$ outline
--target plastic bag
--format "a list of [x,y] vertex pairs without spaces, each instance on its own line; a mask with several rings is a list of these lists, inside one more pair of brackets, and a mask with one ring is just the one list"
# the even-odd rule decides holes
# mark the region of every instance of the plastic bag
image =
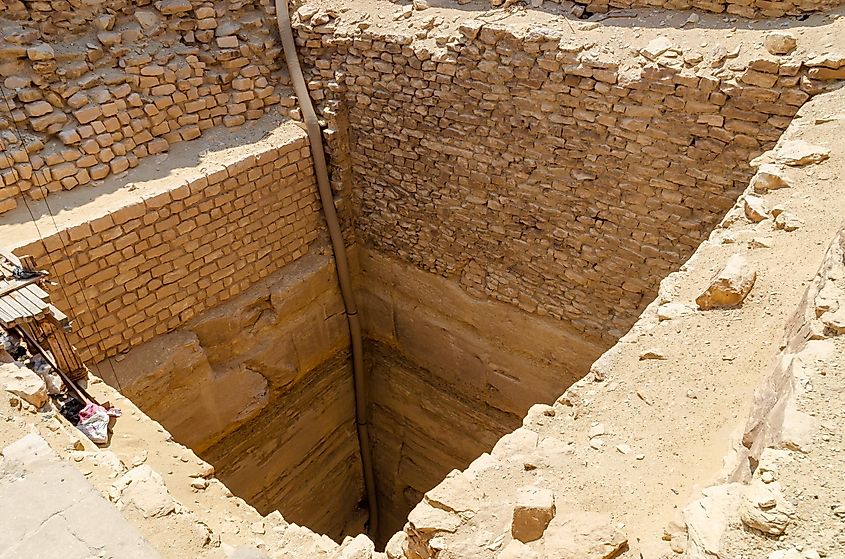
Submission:
[[[108,430],[109,416],[103,407],[90,404],[79,413],[80,419],[77,428],[85,434],[90,439],[94,442],[100,444],[104,443],[108,441]],[[99,409],[89,410],[92,406]],[[82,414],[85,413],[84,420]]]
[[120,416],[121,412],[118,408],[112,408],[107,410],[103,407],[94,403],[90,403],[83,408],[79,413],[79,422],[76,427],[95,443],[102,444],[108,442],[108,432],[109,416]]

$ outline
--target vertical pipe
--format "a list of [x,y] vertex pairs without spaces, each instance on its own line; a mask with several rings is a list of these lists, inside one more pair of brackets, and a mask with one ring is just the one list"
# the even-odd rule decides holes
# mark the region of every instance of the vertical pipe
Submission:
[[312,104],[296,52],[296,47],[291,27],[288,0],[275,0],[276,15],[287,66],[300,107],[308,136],[317,180],[319,194],[326,220],[333,249],[338,279],[347,317],[351,341],[355,403],[356,425],[364,477],[364,483],[369,505],[369,533],[374,538],[378,536],[378,523],[379,515],[368,429],[366,394],[361,327],[352,287],[346,248],[343,240],[331,189],[319,123]]

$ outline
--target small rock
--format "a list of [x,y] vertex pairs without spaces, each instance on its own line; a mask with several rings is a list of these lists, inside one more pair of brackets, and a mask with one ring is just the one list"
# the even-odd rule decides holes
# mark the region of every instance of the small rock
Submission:
[[512,520],[511,533],[514,538],[524,543],[534,541],[542,537],[545,530],[555,514],[554,495],[550,490],[531,486],[520,488],[517,493]]
[[514,539],[509,542],[503,549],[501,553],[497,557],[497,559],[539,559],[539,555],[534,551],[530,547],[518,540]]
[[776,55],[783,55],[787,54],[796,48],[797,44],[797,40],[792,34],[784,32],[770,32],[764,38],[764,46],[769,53]]
[[162,14],[169,15],[191,11],[193,7],[190,0],[163,0],[155,4]]
[[605,426],[601,423],[597,423],[591,427],[588,433],[589,438],[593,438],[605,434]]
[[636,460],[640,461],[644,460],[645,456],[644,454],[637,454],[635,458],[636,458]]
[[785,176],[783,167],[769,163],[765,163],[760,166],[757,172],[751,180],[751,186],[753,191],[759,193],[764,193],[770,190],[791,187],[792,185],[791,181]]
[[791,166],[802,166],[821,162],[827,160],[830,154],[830,149],[820,146],[811,144],[802,140],[793,140],[786,143],[777,150],[774,155],[776,161]]
[[616,450],[621,453],[625,455],[629,454],[631,451],[631,447],[628,445],[623,443],[616,446]]
[[602,439],[595,437],[597,438],[592,438],[590,441],[590,447],[594,449],[595,450],[600,450],[604,444],[604,442]]
[[680,318],[692,314],[693,310],[688,306],[681,303],[666,303],[659,306],[657,310],[658,321],[670,320]]
[[699,309],[704,310],[737,306],[743,301],[751,290],[756,279],[756,273],[751,267],[743,256],[739,254],[735,254],[729,258],[724,268],[715,276],[707,290],[696,299]]
[[697,24],[700,20],[700,16],[696,13],[691,13],[685,21],[684,25],[692,25]]
[[820,318],[825,327],[826,333],[837,336],[840,335],[845,334],[845,305],[841,305],[835,312],[828,311],[823,313]]
[[160,474],[155,471],[147,465],[142,465],[130,470],[116,481],[112,492],[117,496],[116,500],[119,508],[134,507],[146,518],[152,518],[166,516],[176,511],[176,502],[169,493]]
[[666,357],[661,349],[657,348],[654,348],[643,351],[638,358],[641,360],[665,360]]
[[155,27],[159,24],[160,20],[157,14],[150,10],[136,10],[134,13],[135,18],[144,30],[147,31]]
[[762,482],[767,484],[775,481],[775,477],[772,471],[766,471],[761,474],[760,478]]
[[429,8],[430,6],[428,0],[413,0],[413,6],[415,10],[421,11]]
[[53,48],[48,44],[44,43],[27,48],[27,56],[30,60],[39,61],[51,60],[55,58],[55,53]]
[[661,36],[650,41],[647,46],[640,50],[640,53],[646,58],[650,60],[656,60],[661,55],[672,48],[672,44],[667,37]]
[[744,199],[744,212],[746,217],[752,222],[757,223],[767,219],[769,211],[763,199],[752,195],[746,195]]
[[190,484],[192,488],[199,490],[203,490],[207,488],[209,484],[208,480],[204,478],[193,478]]
[[775,219],[774,228],[780,230],[791,232],[800,228],[804,223],[799,219],[786,212],[780,212]]
[[218,47],[223,48],[236,48],[239,46],[239,42],[237,36],[232,35],[228,36],[217,37],[215,41],[216,41]]
[[618,529],[614,527],[609,516],[592,512],[580,511],[559,515],[553,519],[546,531],[543,557],[554,558],[605,559],[616,556],[627,545],[627,538]]
[[781,494],[779,483],[764,484],[758,480],[754,480],[746,489],[740,509],[740,518],[745,525],[770,535],[777,536],[783,534],[791,517],[791,508]]
[[768,249],[773,247],[774,241],[771,237],[754,237],[749,243],[749,248],[760,249]]

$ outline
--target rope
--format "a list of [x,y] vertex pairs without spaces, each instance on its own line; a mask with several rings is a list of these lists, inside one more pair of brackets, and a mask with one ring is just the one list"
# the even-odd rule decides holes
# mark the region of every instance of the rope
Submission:
[[[22,134],[17,122],[12,118],[12,122],[19,141],[24,150],[28,162],[33,171],[33,182],[42,194],[44,203],[61,245],[65,259],[70,260],[65,243],[47,199],[49,193],[46,189],[46,184],[41,184],[36,180],[35,169],[23,139]],[[102,344],[102,335],[82,284],[76,272],[76,268],[71,265],[71,271],[81,294],[86,308],[91,318],[93,327],[97,335],[97,348],[103,355],[107,357],[105,348]],[[26,194],[21,197],[34,225],[40,241],[44,247],[45,253],[49,262],[51,269],[56,270],[55,265],[49,251],[46,246],[43,235],[33,212],[28,202]],[[122,385],[111,358],[107,358],[111,371],[120,391],[123,392]],[[0,91],[7,109],[11,116],[12,108],[4,88],[0,85]],[[65,299],[70,306],[71,301],[63,282],[58,282]],[[93,357],[87,337],[79,336],[84,344],[86,352]],[[75,308],[69,309],[74,315],[74,319],[78,320],[78,314]]]

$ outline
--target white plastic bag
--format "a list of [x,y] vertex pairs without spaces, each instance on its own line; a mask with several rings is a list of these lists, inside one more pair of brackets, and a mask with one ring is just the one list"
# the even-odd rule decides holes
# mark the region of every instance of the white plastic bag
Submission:
[[108,433],[109,415],[104,408],[95,404],[88,404],[80,413],[80,419],[77,428],[85,434],[89,439],[98,444],[102,444],[108,442]]

